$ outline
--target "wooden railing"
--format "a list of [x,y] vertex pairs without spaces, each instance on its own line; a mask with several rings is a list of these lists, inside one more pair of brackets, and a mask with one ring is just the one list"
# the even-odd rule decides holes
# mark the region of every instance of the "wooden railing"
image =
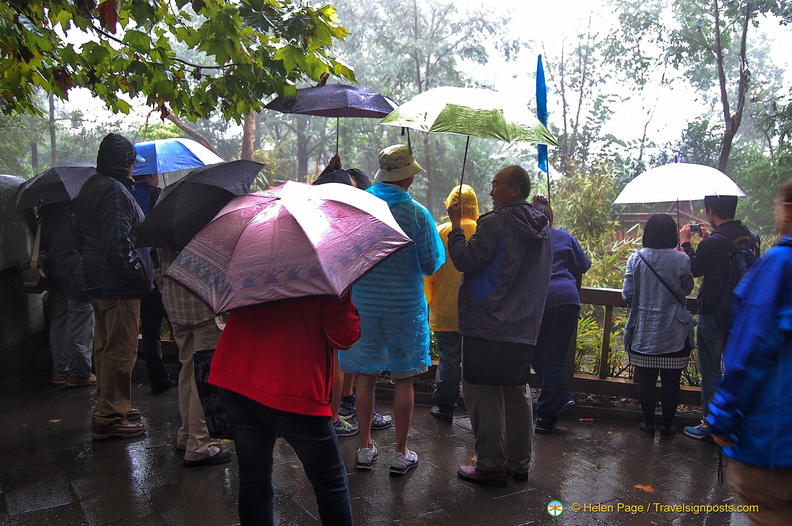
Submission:
[[[603,333],[600,345],[600,352],[597,362],[598,366],[595,374],[575,373],[576,341],[570,346],[566,380],[566,385],[574,392],[638,399],[638,386],[632,378],[618,378],[609,376],[609,361],[611,350],[610,343],[613,332],[613,308],[625,308],[626,304],[622,298],[620,289],[612,289],[583,287],[581,291],[581,304],[604,307],[603,326]],[[680,394],[680,404],[700,405],[700,388],[696,386],[682,386]],[[165,355],[175,360],[178,351],[172,341],[162,341],[162,348]],[[696,299],[688,297],[687,302],[688,310],[696,314]],[[541,387],[540,379],[533,375],[530,383],[532,387]],[[426,376],[434,379],[434,371],[430,371]]]
[[[585,374],[575,373],[575,341],[570,348],[566,380],[566,384],[572,391],[577,392],[628,398],[638,398],[638,387],[633,379],[623,378],[616,378],[609,376],[609,361],[611,350],[610,344],[613,331],[613,308],[626,308],[626,304],[622,298],[620,289],[611,289],[583,287],[581,291],[581,304],[604,307],[602,339],[600,343],[600,353],[597,361],[598,367],[595,374]],[[680,395],[680,403],[692,405],[700,404],[700,387],[683,386]],[[697,312],[695,298],[687,298],[687,307],[693,313]],[[532,378],[531,385],[537,387],[541,384],[538,378]]]

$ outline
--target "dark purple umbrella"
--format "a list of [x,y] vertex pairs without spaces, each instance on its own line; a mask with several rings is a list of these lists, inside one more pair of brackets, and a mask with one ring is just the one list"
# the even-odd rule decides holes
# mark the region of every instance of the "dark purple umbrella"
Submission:
[[387,97],[360,87],[338,84],[327,84],[322,86],[298,89],[296,97],[277,97],[264,107],[285,113],[330,117],[335,117],[337,121],[336,132],[336,154],[338,150],[338,118],[343,117],[382,118],[398,107],[394,101]]
[[21,184],[17,191],[15,198],[15,208],[19,210],[27,209],[42,204],[50,204],[73,200],[78,194],[84,182],[92,175],[96,173],[96,166],[91,163],[78,163],[71,165],[57,166],[39,174]]
[[138,229],[136,243],[137,247],[164,247],[180,251],[233,197],[248,193],[256,176],[264,165],[253,161],[240,160],[215,164],[195,169],[182,179],[166,187],[156,204]]

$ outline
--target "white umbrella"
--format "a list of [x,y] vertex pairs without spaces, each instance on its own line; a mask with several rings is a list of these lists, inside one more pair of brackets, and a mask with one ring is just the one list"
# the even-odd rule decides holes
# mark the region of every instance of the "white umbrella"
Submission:
[[745,197],[743,190],[723,172],[709,166],[687,163],[673,163],[650,169],[636,177],[626,185],[613,204],[670,202],[702,200],[708,195]]

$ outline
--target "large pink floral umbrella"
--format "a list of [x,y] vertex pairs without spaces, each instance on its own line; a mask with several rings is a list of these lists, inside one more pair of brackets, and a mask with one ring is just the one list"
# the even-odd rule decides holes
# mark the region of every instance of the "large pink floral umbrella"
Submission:
[[289,182],[270,190],[237,197],[231,200],[204,229],[189,242],[165,274],[186,286],[207,302],[216,313],[257,304],[285,299],[317,295],[340,295],[356,280],[380,261],[400,248],[412,242],[395,221],[386,203],[372,195],[350,186],[334,183],[316,186]]

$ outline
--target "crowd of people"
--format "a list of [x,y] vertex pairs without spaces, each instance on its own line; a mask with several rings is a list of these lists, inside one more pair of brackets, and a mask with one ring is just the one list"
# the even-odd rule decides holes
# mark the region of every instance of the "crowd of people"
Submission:
[[[274,523],[273,449],[279,436],[294,448],[314,489],[322,524],[352,524],[351,496],[337,439],[356,435],[359,444],[353,464],[358,471],[371,471],[382,456],[372,431],[395,427],[395,445],[387,471],[399,478],[419,466],[419,453],[407,447],[414,406],[414,379],[430,367],[430,338],[434,335],[439,358],[430,414],[442,422],[453,422],[461,390],[474,435],[474,463],[457,467],[461,480],[493,486],[528,480],[534,433],[551,434],[563,412],[575,407],[574,395],[564,383],[570,346],[577,330],[582,277],[592,264],[572,233],[553,227],[554,215],[547,197],[531,195],[531,177],[521,166],[507,166],[494,175],[490,192],[492,210],[480,215],[477,195],[468,184],[452,188],[445,202],[449,221],[437,227],[432,214],[408,192],[421,168],[408,145],[382,149],[373,182],[360,170],[344,169],[336,156],[314,184],[345,183],[382,199],[412,243],[382,261],[339,297],[309,296],[232,311],[222,329],[211,309],[188,289],[162,276],[178,254],[171,249],[136,248],[136,230],[159,196],[156,177],[132,178],[137,155],[134,146],[121,135],[108,134],[99,147],[96,171],[72,202],[42,207],[42,242],[49,255],[53,312],[50,337],[53,359],[52,384],[74,387],[97,386],[91,433],[94,440],[138,437],[147,432],[139,410],[131,404],[131,373],[137,357],[140,326],[152,394],[177,386],[181,423],[174,441],[188,467],[228,463],[233,457],[208,431],[193,374],[193,352],[215,348],[208,382],[225,389],[240,478],[238,505],[241,525]],[[702,424],[683,430],[691,438],[716,442],[737,463],[732,482],[745,503],[757,503],[768,524],[792,523],[792,416],[782,390],[792,382],[792,286],[789,282],[792,260],[792,182],[783,187],[775,212],[780,239],[731,291],[729,280],[736,253],[759,255],[759,239],[735,218],[737,197],[708,196],[705,201],[707,223],[698,224],[700,241],[694,250],[690,224],[679,229],[670,215],[654,214],[645,225],[642,248],[627,261],[622,294],[629,311],[623,342],[635,369],[643,418],[638,429],[653,436],[656,430],[657,381],[660,377],[661,436],[674,436],[681,375],[696,348],[702,377]],[[179,350],[179,381],[172,379],[163,365],[158,331],[165,318]],[[394,382],[393,416],[384,415],[375,408],[376,379],[386,370]],[[703,277],[696,321],[686,307],[696,277]],[[528,382],[532,369],[542,381],[536,411]],[[726,327],[718,310],[724,295],[735,298]]]

